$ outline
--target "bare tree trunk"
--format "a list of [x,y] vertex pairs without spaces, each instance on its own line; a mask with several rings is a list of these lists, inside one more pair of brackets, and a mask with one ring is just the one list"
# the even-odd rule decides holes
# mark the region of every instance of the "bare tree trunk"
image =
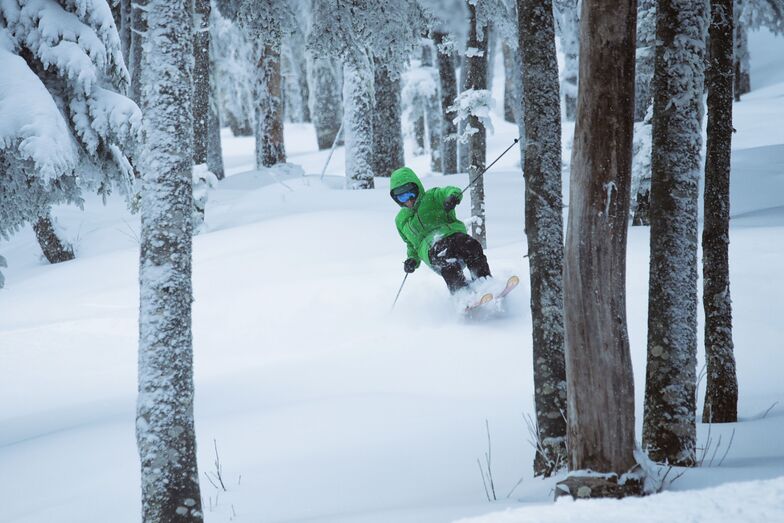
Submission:
[[516,98],[515,80],[514,76],[520,72],[516,71],[515,62],[514,51],[509,47],[507,43],[502,43],[502,49],[504,64],[505,81],[504,86],[504,120],[511,123],[516,123],[515,114],[515,105],[519,102]]
[[[622,475],[635,465],[634,385],[627,329],[625,289],[627,225],[630,201],[633,119],[636,3],[622,0],[583,0],[581,17],[578,108],[571,167],[570,194],[564,276],[569,470],[587,470]],[[640,488],[628,482],[613,487],[610,492],[600,490],[588,491],[588,495],[625,495]]]
[[210,99],[210,62],[209,58],[210,36],[209,30],[210,0],[194,0],[194,38],[193,100],[193,115],[194,135],[193,160],[196,165],[207,163],[209,109]]
[[392,172],[405,164],[402,133],[401,112],[401,78],[399,73],[396,69],[397,64],[384,64],[376,58],[374,66],[374,108],[372,112],[373,122],[373,168],[375,176],[390,177]]
[[257,106],[255,139],[256,143],[256,162],[257,168],[273,166],[278,163],[285,163],[286,159],[283,131],[283,102],[281,96],[280,41],[256,44],[260,51],[258,61],[256,86]]
[[[477,130],[470,137],[468,142],[469,158],[468,170],[469,178],[473,183],[470,190],[471,200],[471,217],[470,230],[471,236],[480,242],[483,248],[487,246],[486,232],[484,180],[479,176],[485,168],[486,156],[486,131],[484,126],[477,116],[470,115],[467,120],[467,125]],[[465,58],[466,78],[466,90],[486,90],[488,43],[488,28],[477,28],[476,6],[472,4],[472,0],[467,0],[470,17],[470,21],[467,48],[473,48],[478,51]],[[479,37],[480,31],[484,33],[480,41]]]
[[60,239],[56,231],[52,221],[51,214],[47,212],[46,214],[39,217],[37,221],[33,224],[33,229],[40,247],[48,262],[52,264],[73,260],[75,257],[72,246]]
[[193,15],[192,2],[183,0],[149,0],[150,45],[144,45],[143,82],[148,88],[143,99],[146,139],[142,160],[143,183],[141,212],[142,220],[140,270],[139,360],[136,435],[141,464],[142,520],[150,523],[178,521],[199,523],[203,521],[196,455],[196,439],[193,414],[194,395],[192,357],[191,306],[193,298],[191,276],[193,121],[192,111]]
[[131,2],[132,9],[131,16],[131,44],[129,62],[129,70],[131,78],[129,95],[138,105],[141,101],[141,88],[142,62],[143,46],[147,32],[147,6],[148,0],[136,0]]
[[733,77],[733,0],[711,0],[711,12],[709,62],[711,73],[708,88],[707,150],[705,172],[703,248],[703,302],[705,314],[705,347],[707,363],[707,385],[703,415],[703,423],[737,422],[738,386],[732,336],[732,313],[729,272],[730,166],[732,129]]
[[456,71],[452,49],[444,49],[446,34],[437,32],[433,35],[437,51],[437,64],[439,72],[441,99],[442,129],[441,157],[442,161],[442,173],[447,174],[453,174],[457,172],[457,127],[453,122],[455,115],[448,109],[454,104],[457,97],[457,90]]
[[549,476],[566,464],[566,401],[567,395],[564,350],[563,287],[563,229],[561,167],[561,117],[552,0],[518,0],[519,47],[523,66],[524,92],[530,94],[522,99],[525,106],[526,154],[524,165],[525,191],[525,228],[530,268],[535,400],[538,435],[541,446],[537,451],[534,463],[534,475]]
[[344,111],[344,134],[345,138],[347,186],[352,189],[370,189],[374,187],[373,166],[373,72],[369,59],[366,63],[358,64],[344,63],[343,91]]
[[654,81],[654,102],[652,144],[650,259],[646,384],[643,429],[643,446],[653,460],[681,466],[692,466],[695,462],[696,416],[697,286],[698,210],[702,107],[707,9],[707,1],[659,0],[657,7],[657,42]]
[[319,149],[330,149],[340,128],[343,117],[343,110],[338,76],[333,61],[327,58],[315,58],[310,63],[312,71],[311,75],[314,85],[314,100],[313,121],[316,132]]
[[[735,101],[740,101],[741,95],[746,94],[751,91],[750,80],[750,61],[748,45],[748,27],[739,16],[735,26],[734,63],[735,74],[734,85],[734,95]],[[738,2],[741,10],[744,1]]]

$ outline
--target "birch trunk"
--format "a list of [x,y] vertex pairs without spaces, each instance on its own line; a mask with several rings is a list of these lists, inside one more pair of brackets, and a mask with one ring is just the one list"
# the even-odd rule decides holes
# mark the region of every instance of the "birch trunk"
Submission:
[[705,46],[707,19],[707,0],[659,0],[657,7],[657,43],[654,80],[654,102],[652,144],[652,173],[650,203],[650,262],[646,383],[643,429],[643,446],[653,460],[681,466],[695,465],[696,413],[697,289],[698,208]]
[[703,303],[705,314],[705,346],[707,365],[707,386],[702,419],[704,423],[737,422],[738,386],[732,336],[732,313],[729,272],[730,170],[732,130],[733,74],[733,0],[711,0],[711,10],[709,65],[711,72],[708,88],[707,152],[705,170],[703,249]]
[[566,401],[567,397],[564,346],[563,291],[563,225],[561,171],[561,117],[552,0],[518,0],[519,47],[523,65],[524,96],[526,139],[526,154],[524,162],[525,194],[525,224],[530,270],[535,402],[538,438],[541,443],[534,460],[534,474],[547,477],[566,464]]
[[143,183],[141,213],[142,220],[140,270],[139,360],[136,435],[141,464],[142,518],[144,522],[178,521],[203,522],[196,456],[196,441],[193,413],[193,381],[191,315],[192,292],[191,273],[193,115],[192,110],[193,18],[192,3],[181,0],[151,0],[148,5],[149,45],[145,45],[143,60],[143,108],[145,119],[146,142],[142,158]]

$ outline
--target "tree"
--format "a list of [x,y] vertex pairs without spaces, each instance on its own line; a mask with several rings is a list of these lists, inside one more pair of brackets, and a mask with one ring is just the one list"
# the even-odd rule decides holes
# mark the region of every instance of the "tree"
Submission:
[[734,4],[735,18],[735,100],[740,102],[740,95],[748,93],[751,89],[750,66],[750,56],[748,46],[748,30],[765,27],[775,34],[784,34],[784,2],[780,0],[736,0]]
[[146,139],[141,165],[143,176],[140,281],[139,361],[136,435],[141,464],[142,514],[144,522],[177,521],[203,522],[196,456],[196,440],[193,415],[193,381],[191,315],[192,290],[191,275],[191,237],[193,118],[192,108],[193,16],[192,4],[185,0],[149,0],[148,7],[149,44],[144,49],[142,72]]
[[441,172],[442,127],[439,85],[439,75],[432,62],[433,50],[430,41],[423,41],[422,50],[422,58],[420,64],[412,67],[403,75],[403,106],[408,117],[414,121],[414,129],[417,146],[416,154],[423,153],[425,148],[425,140],[427,140],[431,160],[430,169],[434,172]]
[[556,24],[561,44],[561,48],[564,54],[564,67],[561,88],[564,99],[564,106],[565,118],[570,121],[575,120],[577,96],[577,85],[579,45],[579,20],[577,0],[555,0],[554,5],[557,11]]
[[441,105],[442,135],[441,151],[442,169],[443,174],[453,174],[457,172],[457,127],[454,122],[453,112],[449,109],[454,105],[457,95],[457,87],[456,72],[454,60],[454,44],[445,32],[434,32],[433,37],[437,51],[437,64],[439,76],[440,97]]
[[73,258],[72,249],[57,237],[50,208],[59,202],[81,205],[83,190],[94,190],[105,196],[117,188],[130,199],[133,194],[134,175],[131,163],[140,136],[141,114],[136,104],[125,96],[129,80],[122,56],[120,40],[109,4],[104,0],[82,5],[72,2],[45,0],[37,3],[11,1],[0,4],[0,68],[3,72],[3,81],[0,85],[0,166],[0,237],[7,237],[25,223],[32,223],[40,244],[47,258],[53,262]]
[[[219,82],[217,76],[217,61],[218,53],[214,38],[210,37],[209,50],[209,65],[210,69],[208,126],[207,131],[207,169],[215,175],[218,180],[224,179],[225,175],[222,151],[221,135],[220,100]],[[219,14],[216,9],[211,8],[209,26],[210,34],[217,33],[217,24],[219,20]]]
[[194,0],[194,24],[193,43],[194,57],[193,82],[193,117],[194,133],[193,160],[196,165],[207,163],[208,145],[210,98],[210,34],[209,30],[210,14],[210,0]]
[[328,57],[317,57],[309,60],[310,74],[314,85],[313,94],[313,120],[319,149],[329,149],[338,137],[343,116],[341,77],[335,60]]
[[707,147],[705,167],[703,246],[703,303],[705,314],[705,346],[707,365],[707,385],[702,422],[737,422],[738,386],[733,349],[728,249],[729,245],[730,167],[732,130],[733,76],[733,0],[711,0],[711,22],[709,28],[709,63],[710,73],[707,87],[708,97]]
[[518,0],[519,46],[522,64],[526,137],[526,151],[523,169],[525,181],[525,225],[530,269],[535,401],[538,438],[542,443],[537,452],[534,464],[534,474],[548,476],[566,464],[566,378],[564,350],[563,287],[563,231],[561,169],[561,117],[552,0]]
[[695,410],[697,327],[697,225],[704,74],[707,1],[660,0],[657,7],[655,72],[653,81],[654,101],[653,109],[649,299],[645,404],[643,424],[643,446],[653,460],[684,466],[694,465],[696,429]]
[[131,0],[131,45],[129,53],[129,69],[131,81],[129,95],[136,103],[140,103],[141,99],[141,65],[143,50],[143,46],[147,33],[147,4],[148,0]]
[[393,171],[403,166],[405,162],[403,144],[401,118],[401,75],[400,64],[386,64],[377,57],[374,62],[373,133],[373,170],[375,176],[390,177]]
[[[619,0],[583,0],[581,15],[578,104],[571,170],[568,222],[565,249],[564,285],[569,469],[573,471],[586,469],[620,476],[635,466],[634,386],[626,321],[625,283],[633,118],[636,3]],[[589,495],[622,495],[638,491],[634,481],[616,485],[609,481],[600,489],[589,490]],[[583,482],[576,476],[568,488],[574,496]]]

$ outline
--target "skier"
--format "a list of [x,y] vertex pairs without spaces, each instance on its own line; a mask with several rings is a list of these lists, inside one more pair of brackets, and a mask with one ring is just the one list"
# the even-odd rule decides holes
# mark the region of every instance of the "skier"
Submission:
[[462,270],[467,266],[474,280],[491,277],[490,269],[481,245],[477,240],[468,235],[465,225],[457,219],[454,210],[463,197],[460,188],[451,186],[435,188],[426,191],[416,174],[409,167],[402,167],[391,174],[390,195],[401,208],[396,217],[395,221],[399,234],[406,244],[408,257],[404,263],[404,271],[411,274],[423,261],[444,278],[449,291],[453,294],[469,285]]

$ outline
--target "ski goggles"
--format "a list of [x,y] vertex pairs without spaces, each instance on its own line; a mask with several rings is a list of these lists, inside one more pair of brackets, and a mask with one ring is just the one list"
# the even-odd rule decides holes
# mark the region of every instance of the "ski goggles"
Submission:
[[406,192],[406,193],[395,195],[395,199],[399,202],[401,203],[405,203],[412,199],[416,198],[416,193],[412,192]]
[[403,185],[392,190],[391,193],[392,198],[399,204],[403,204],[411,200],[416,198],[418,196],[419,190],[415,183],[407,183]]

